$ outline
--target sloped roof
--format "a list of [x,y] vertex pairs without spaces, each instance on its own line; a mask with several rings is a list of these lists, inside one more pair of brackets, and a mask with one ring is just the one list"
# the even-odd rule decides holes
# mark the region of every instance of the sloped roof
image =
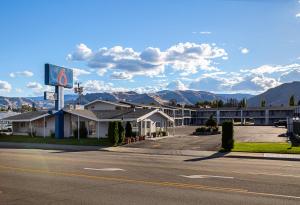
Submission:
[[45,116],[51,115],[46,111],[34,111],[30,112],[27,112],[12,116],[1,119],[4,121],[31,121],[36,120]]
[[141,117],[157,109],[131,109],[127,110],[114,110],[96,111],[92,111],[97,115],[98,119],[136,119]]
[[97,102],[113,105],[123,107],[130,108],[130,106],[128,105],[116,102],[101,100],[102,99],[98,99],[93,101],[92,101],[84,105],[85,107],[95,103],[99,103]]

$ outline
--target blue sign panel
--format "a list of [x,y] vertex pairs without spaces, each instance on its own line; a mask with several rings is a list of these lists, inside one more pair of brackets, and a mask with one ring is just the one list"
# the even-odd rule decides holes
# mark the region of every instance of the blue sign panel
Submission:
[[72,88],[73,86],[73,70],[71,69],[65,68],[58,66],[50,64],[45,64],[45,85],[60,86],[67,88]]

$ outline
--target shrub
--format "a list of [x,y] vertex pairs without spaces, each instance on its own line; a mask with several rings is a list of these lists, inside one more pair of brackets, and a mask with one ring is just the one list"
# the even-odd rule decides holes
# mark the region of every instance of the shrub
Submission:
[[196,129],[196,132],[201,133],[202,132],[206,132],[206,128],[204,127],[200,127]]
[[119,141],[118,123],[119,122],[115,122],[116,121],[112,122],[109,122],[108,133],[108,137],[110,141],[113,145],[117,145],[117,144]]
[[50,131],[50,138],[55,138],[55,132],[51,130]]
[[123,127],[121,122],[118,122],[118,126],[119,138],[119,143],[121,143],[121,144],[125,142],[125,132],[124,127]]
[[167,136],[167,132],[165,131],[161,131],[161,135],[163,136]]
[[125,128],[125,136],[128,137],[132,137],[133,136],[131,123],[129,122],[127,122]]
[[[81,123],[79,131],[79,137],[82,138],[87,138],[88,134],[88,132],[87,128],[86,128],[84,123]],[[78,136],[78,129],[75,129],[73,132],[74,137],[77,138]],[[55,134],[54,135],[55,137]]]
[[215,132],[218,132],[219,131],[219,127],[217,126],[215,127],[214,127],[211,129]]
[[234,145],[234,141],[233,137],[234,133],[233,126],[233,122],[224,122],[222,125],[222,148],[226,151],[231,151],[232,148],[233,150]]
[[216,127],[217,125],[217,123],[215,119],[214,121],[212,114],[210,117],[206,122],[206,126],[211,127]]

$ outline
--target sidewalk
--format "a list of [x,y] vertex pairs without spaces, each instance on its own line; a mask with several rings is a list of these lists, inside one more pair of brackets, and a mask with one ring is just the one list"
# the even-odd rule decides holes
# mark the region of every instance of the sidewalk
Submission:
[[228,158],[238,158],[259,159],[272,159],[285,160],[300,161],[300,154],[287,154],[265,153],[256,153],[236,152],[224,153],[213,151],[205,151],[183,150],[173,150],[159,149],[139,148],[117,147],[108,147],[110,148],[105,148],[103,149],[109,151],[113,152],[132,153],[146,154],[161,155],[166,155],[187,156],[199,157],[208,158],[217,158],[221,157]]
[[32,149],[44,149],[55,150],[78,151],[104,151],[111,152],[128,153],[141,154],[164,155],[185,156],[189,156],[206,159],[221,158],[221,157],[226,158],[235,158],[258,159],[284,160],[296,161],[300,161],[300,154],[286,154],[264,153],[255,153],[237,152],[223,153],[212,151],[205,151],[183,150],[159,149],[140,148],[120,147],[111,147],[89,146],[68,145],[48,144],[22,143],[0,142],[0,148]]

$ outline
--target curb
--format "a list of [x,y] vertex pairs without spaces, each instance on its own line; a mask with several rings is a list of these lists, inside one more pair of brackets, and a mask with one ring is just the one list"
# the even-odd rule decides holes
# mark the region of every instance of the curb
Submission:
[[0,148],[5,148],[28,149],[45,149],[49,150],[84,151],[100,151],[113,152],[126,153],[141,154],[162,155],[185,156],[193,157],[197,157],[197,158],[185,161],[198,161],[207,159],[220,158],[230,158],[253,159],[258,159],[281,160],[296,161],[300,161],[300,154],[287,154],[265,153],[256,153],[236,152],[224,153],[213,151],[206,151],[184,150],[177,150],[155,149],[139,148],[117,147],[110,147],[92,146],[70,145],[50,144],[28,143],[0,142]]

